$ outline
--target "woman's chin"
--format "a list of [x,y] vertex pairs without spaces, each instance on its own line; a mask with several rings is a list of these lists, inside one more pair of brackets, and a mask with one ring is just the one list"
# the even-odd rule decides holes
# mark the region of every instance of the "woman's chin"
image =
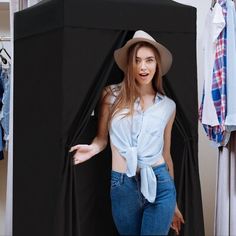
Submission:
[[151,81],[149,78],[141,78],[137,80],[140,85],[146,85],[152,82]]

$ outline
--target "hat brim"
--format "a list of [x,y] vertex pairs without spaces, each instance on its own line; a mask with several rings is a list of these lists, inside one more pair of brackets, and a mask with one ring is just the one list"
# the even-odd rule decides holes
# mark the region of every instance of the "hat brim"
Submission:
[[139,42],[147,42],[154,46],[159,52],[160,53],[161,61],[161,68],[162,76],[166,74],[169,70],[171,66],[172,62],[172,55],[168,49],[166,47],[159,43],[155,41],[143,38],[133,38],[128,41],[127,42],[123,47],[118,49],[114,51],[114,57],[117,64],[120,69],[124,72],[126,72],[127,65],[128,61],[127,60],[128,50],[130,47],[131,46]]

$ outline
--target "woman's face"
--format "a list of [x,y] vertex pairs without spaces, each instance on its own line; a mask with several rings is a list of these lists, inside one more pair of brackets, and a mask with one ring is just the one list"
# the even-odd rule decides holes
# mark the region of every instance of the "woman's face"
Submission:
[[157,64],[155,56],[153,49],[150,48],[145,46],[141,46],[137,51],[136,60],[136,66],[134,69],[135,74],[135,78],[140,85],[145,85],[150,84],[156,71],[156,64]]

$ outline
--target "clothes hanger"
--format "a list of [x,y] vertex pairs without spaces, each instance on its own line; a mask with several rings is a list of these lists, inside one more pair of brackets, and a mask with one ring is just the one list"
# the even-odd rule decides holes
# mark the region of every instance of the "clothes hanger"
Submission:
[[1,48],[3,49],[0,49],[0,56],[2,52],[5,52],[8,58],[11,59],[11,57],[8,52],[7,52],[5,48]]
[[212,0],[211,9],[210,7],[211,11],[214,7],[217,1],[218,0]]
[[2,64],[7,64],[7,60],[1,55],[0,54],[1,61],[4,63]]
[[9,58],[10,60],[11,58],[11,57],[7,51],[3,46],[0,50],[0,54],[3,52],[7,53],[6,54]]
[[0,54],[3,50],[9,58],[10,60],[11,58],[11,57],[5,48],[3,44],[4,39],[1,37],[0,36],[0,41],[2,46],[0,50]]
[[2,46],[0,50],[0,55],[1,59],[4,64],[7,64],[8,60],[2,55],[2,52],[6,52],[5,53],[9,59],[10,61],[11,59],[11,58],[9,54],[6,49],[5,49],[2,41],[3,41],[1,37],[0,40]]

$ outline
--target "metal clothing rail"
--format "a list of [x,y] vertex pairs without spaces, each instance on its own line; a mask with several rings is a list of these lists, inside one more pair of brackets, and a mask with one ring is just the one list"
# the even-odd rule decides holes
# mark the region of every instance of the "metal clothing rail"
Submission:
[[0,41],[11,41],[11,37],[9,36],[0,36]]

